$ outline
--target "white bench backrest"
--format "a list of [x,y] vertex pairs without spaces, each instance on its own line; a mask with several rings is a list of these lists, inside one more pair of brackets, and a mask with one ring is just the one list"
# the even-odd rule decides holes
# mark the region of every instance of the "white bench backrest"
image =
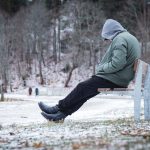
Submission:
[[142,73],[142,89],[144,86],[144,84],[146,76],[148,69],[148,64],[143,61],[139,59],[138,58],[137,65],[137,66],[135,74],[135,80],[137,76],[137,71],[138,73],[139,69],[141,63],[142,71],[141,69]]
[[142,76],[142,83],[141,84],[143,85],[141,85],[143,89],[144,85],[144,84],[147,72],[148,68],[148,64],[143,61],[139,59],[137,59],[134,64],[135,78],[134,76],[133,82],[132,80],[128,87],[130,89],[134,88],[136,85],[135,86],[136,82],[136,81],[139,75],[141,74]]

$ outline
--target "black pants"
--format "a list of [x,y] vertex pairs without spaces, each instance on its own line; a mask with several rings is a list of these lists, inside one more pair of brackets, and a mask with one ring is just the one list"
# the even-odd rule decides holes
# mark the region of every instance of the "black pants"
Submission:
[[76,111],[89,99],[95,96],[100,93],[96,90],[99,88],[122,88],[122,87],[111,82],[100,77],[94,76],[91,77],[91,78],[85,81],[80,83],[72,90],[70,94],[69,94],[62,100],[60,100],[58,106],[62,112],[63,112],[67,115],[70,115]]

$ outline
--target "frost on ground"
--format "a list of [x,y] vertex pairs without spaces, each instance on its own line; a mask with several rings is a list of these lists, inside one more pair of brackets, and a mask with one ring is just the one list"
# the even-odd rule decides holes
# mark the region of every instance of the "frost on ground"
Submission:
[[0,136],[0,148],[3,149],[37,149],[35,148],[44,149],[64,150],[81,149],[86,150],[109,149],[111,150],[116,149],[150,149],[150,143],[149,145],[150,137],[150,131],[149,124],[145,122],[139,123],[140,124],[135,124],[132,119],[126,119],[119,119],[115,121],[100,121],[94,122],[86,121],[88,122],[76,121],[68,120],[63,123],[50,123],[34,124],[26,126],[20,126],[15,124],[3,127],[1,127]]
[[[100,149],[109,150],[115,150],[120,149],[124,150],[133,149],[150,149],[150,131],[149,122],[142,121],[139,123],[135,123],[133,119],[133,103],[131,99],[127,100],[120,100],[122,99],[115,100],[94,98],[89,101],[77,112],[70,116],[62,123],[58,123],[48,122],[43,119],[38,108],[37,103],[40,98],[36,101],[20,101],[4,102],[0,104],[0,149],[36,149],[63,150],[74,150],[78,149],[83,150],[96,150]],[[50,97],[51,101],[44,100],[46,104],[53,105],[56,101],[62,97]]]

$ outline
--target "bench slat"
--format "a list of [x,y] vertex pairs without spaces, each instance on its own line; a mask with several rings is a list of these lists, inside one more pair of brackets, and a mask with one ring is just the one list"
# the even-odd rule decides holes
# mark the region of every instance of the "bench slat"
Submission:
[[108,92],[113,91],[133,91],[135,89],[122,88],[116,88],[112,89],[108,88],[98,88],[98,92],[105,92],[110,91]]

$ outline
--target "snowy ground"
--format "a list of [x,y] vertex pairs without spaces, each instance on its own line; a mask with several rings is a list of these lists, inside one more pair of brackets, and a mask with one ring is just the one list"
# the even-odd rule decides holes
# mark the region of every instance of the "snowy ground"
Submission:
[[[0,119],[1,117],[0,124],[3,125],[10,125],[14,123],[17,124],[23,124],[38,123],[42,123],[44,120],[42,116],[40,114],[40,110],[38,107],[38,101],[42,101],[51,106],[55,105],[56,104],[58,100],[63,99],[64,96],[36,96],[18,95],[14,94],[16,95],[6,95],[7,99],[9,96],[9,98],[16,99],[15,101],[2,102],[0,106]],[[96,97],[91,99],[86,103],[85,103],[81,109],[72,115],[67,118],[67,120],[81,120],[85,121],[89,120],[93,121],[113,119],[120,118],[129,117],[133,115],[133,101],[131,98],[127,99],[123,99],[123,97],[118,98],[118,97],[112,99],[109,97]]]
[[109,150],[118,149],[149,149],[150,147],[149,140],[150,142],[150,130],[148,122],[135,123],[133,120],[133,100],[129,97],[118,96],[111,98],[110,96],[104,97],[106,96],[96,97],[91,99],[78,111],[71,116],[70,116],[62,123],[49,123],[40,115],[40,111],[37,105],[38,101],[42,101],[50,105],[56,104],[58,100],[63,98],[63,96],[42,96],[34,97],[36,96],[16,95],[7,95],[8,98],[16,99],[15,101],[1,102],[0,105],[0,149],[36,149],[63,150],[81,149],[86,150],[95,149],[111,149]]

